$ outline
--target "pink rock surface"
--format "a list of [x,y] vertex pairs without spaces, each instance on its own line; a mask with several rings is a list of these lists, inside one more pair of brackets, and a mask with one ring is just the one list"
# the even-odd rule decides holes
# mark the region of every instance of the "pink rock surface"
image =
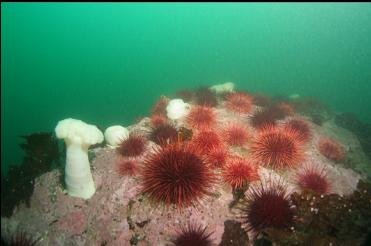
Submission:
[[81,211],[75,211],[68,214],[67,214],[61,219],[58,222],[59,229],[63,230],[67,230],[70,234],[71,235],[76,235],[80,234],[85,230],[86,226],[87,223],[85,214]]
[[[229,205],[233,199],[231,188],[220,181],[210,192],[210,196],[205,197],[199,205],[180,210],[174,207],[154,206],[141,192],[140,177],[122,177],[117,174],[116,169],[117,154],[113,148],[99,148],[92,151],[97,155],[92,162],[92,172],[96,187],[96,192],[91,199],[85,200],[68,196],[60,183],[60,172],[56,170],[45,174],[37,179],[34,192],[31,198],[31,204],[30,209],[23,205],[16,209],[13,216],[9,219],[5,218],[1,219],[2,233],[10,235],[18,225],[38,237],[42,238],[40,245],[131,245],[130,241],[137,241],[137,245],[167,245],[176,234],[180,226],[192,221],[207,226],[209,231],[213,232],[211,238],[216,245],[220,243],[224,230],[224,222],[229,219],[238,220],[237,211],[229,209]],[[327,159],[320,154],[316,146],[318,139],[323,136],[337,137],[347,149],[355,150],[349,156],[355,162],[361,160],[370,166],[370,162],[359,147],[359,142],[350,132],[335,126],[330,122],[321,127],[313,125],[313,138],[306,146],[306,162],[321,164],[328,169],[328,174],[333,184],[333,192],[340,194],[349,194],[354,190],[358,181],[363,176],[358,172],[363,172],[366,167],[354,168],[339,164]],[[222,106],[217,109],[218,115],[218,128],[231,121],[248,124],[249,120],[247,116],[234,113],[226,110]],[[275,171],[261,168],[259,172],[261,177],[269,175],[285,179],[291,192],[298,189],[293,180],[294,170]],[[140,131],[147,135],[150,130],[150,118],[145,118],[137,124],[128,129]],[[230,152],[249,157],[249,146],[242,148],[230,148]],[[177,122],[177,126],[186,125],[184,119]],[[153,149],[154,143],[149,144],[146,154]],[[252,136],[257,132],[250,126],[249,131]],[[142,162],[143,157],[137,160]]]

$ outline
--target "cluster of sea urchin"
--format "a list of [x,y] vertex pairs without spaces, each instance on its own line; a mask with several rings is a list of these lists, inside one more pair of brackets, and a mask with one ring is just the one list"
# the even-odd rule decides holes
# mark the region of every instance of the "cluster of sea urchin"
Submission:
[[[269,98],[258,95],[254,97],[244,92],[232,92],[227,94],[225,105],[226,109],[243,114],[251,112],[254,103],[266,108],[256,110],[249,122],[255,129],[256,133],[251,142],[250,148],[251,154],[249,158],[233,155],[234,148],[229,149],[227,145],[236,146],[244,146],[251,138],[246,126],[239,121],[227,125],[221,132],[217,132],[218,126],[216,106],[218,102],[216,95],[206,88],[200,88],[193,94],[189,90],[180,94],[186,98],[195,102],[185,119],[185,123],[192,129],[182,127],[179,131],[171,125],[165,115],[165,110],[168,99],[163,96],[153,109],[152,122],[153,129],[150,135],[150,139],[159,145],[145,159],[140,172],[142,191],[153,202],[167,206],[173,205],[179,208],[187,207],[200,201],[207,195],[215,182],[217,173],[212,168],[218,168],[225,183],[229,184],[233,190],[241,188],[246,184],[260,179],[258,172],[260,164],[275,169],[292,168],[297,166],[304,158],[304,144],[312,138],[312,130],[310,124],[302,118],[294,118],[279,126],[275,122],[295,113],[292,106],[285,102],[274,102]],[[290,204],[290,197],[283,179],[260,180],[259,185],[254,184],[250,185],[241,208],[242,217],[248,231],[262,232],[267,228],[285,229],[292,225],[294,214]],[[312,166],[307,166],[296,173],[296,183],[302,189],[309,189],[318,193],[325,194],[329,192],[331,187],[325,170]],[[188,223],[188,227],[181,227],[181,231],[172,242],[175,245],[211,245],[210,233],[206,233],[206,227]],[[142,154],[146,145],[146,141],[144,137],[133,134],[119,146],[118,151],[121,155],[128,157],[136,157]],[[344,152],[340,145],[331,140],[326,139],[320,141],[318,148],[323,155],[330,159],[339,160],[344,159]],[[137,163],[131,159],[125,159],[121,164],[119,172],[123,175],[133,175],[138,172]]]

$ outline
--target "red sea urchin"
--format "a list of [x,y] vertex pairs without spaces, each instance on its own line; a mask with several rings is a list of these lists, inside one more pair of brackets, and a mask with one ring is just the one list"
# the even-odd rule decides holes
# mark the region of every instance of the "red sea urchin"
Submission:
[[148,156],[144,162],[144,167],[142,173],[142,177],[143,193],[147,194],[151,200],[157,203],[163,203],[167,206],[173,204],[181,208],[195,204],[207,194],[208,194],[213,183],[214,176],[210,168],[202,157],[198,155],[197,151],[190,145],[185,142],[177,142],[156,149]]
[[199,129],[209,128],[214,126],[216,122],[216,112],[212,108],[205,106],[193,106],[187,117],[187,122],[191,127]]
[[230,94],[227,98],[226,107],[231,110],[240,113],[248,113],[251,111],[253,104],[253,98],[249,95],[245,93],[239,92],[235,92],[237,93]]
[[216,147],[211,149],[207,152],[206,157],[207,162],[218,168],[223,167],[226,162],[228,159],[230,154],[229,153],[224,147]]
[[186,226],[180,226],[180,231],[176,237],[172,242],[174,246],[211,246],[212,244],[210,237],[212,234],[212,232],[208,233],[206,232],[207,228],[208,227],[203,227],[194,223],[190,223]]
[[311,139],[312,135],[311,129],[309,123],[306,121],[302,119],[293,119],[284,124],[286,125],[283,127],[287,130],[294,130],[293,133],[296,134],[296,137],[295,137],[298,141],[305,142],[309,141]]
[[278,128],[274,126],[268,126],[262,129],[261,129],[257,137],[253,141],[251,148],[252,154],[256,161],[264,165],[269,166],[273,168],[278,168],[294,167],[302,160],[304,156],[304,152],[301,143],[295,139],[295,133],[291,130],[286,130]]
[[223,146],[223,145],[222,141],[220,137],[216,132],[209,130],[205,130],[197,133],[192,139],[192,144],[195,148],[198,151],[203,154],[206,154],[211,150],[215,148],[219,148]]
[[117,152],[121,155],[125,157],[135,157],[139,156],[143,154],[147,145],[147,139],[143,136],[137,133],[130,133],[128,138],[122,141],[119,145],[117,149]]
[[247,129],[242,125],[235,123],[231,123],[233,124],[229,124],[224,130],[223,133],[223,137],[224,141],[230,145],[237,146],[243,146],[247,141],[249,137],[249,135]]
[[254,181],[259,179],[258,170],[258,166],[240,157],[232,157],[234,158],[230,158],[226,164],[223,169],[223,177],[225,182],[231,185],[233,189],[241,188],[248,182]]
[[331,185],[327,176],[326,169],[317,165],[310,164],[306,165],[302,168],[302,169],[297,172],[296,180],[298,185],[301,189],[305,189],[313,191],[320,194],[325,194],[329,193]]
[[344,159],[345,157],[345,152],[343,147],[338,143],[334,140],[326,138],[321,138],[318,145],[318,148],[322,155],[323,155],[327,158],[336,161],[340,161]]
[[242,215],[247,231],[261,232],[263,229],[270,228],[282,229],[287,228],[292,224],[294,215],[290,202],[288,193],[285,186],[284,186],[281,181],[276,181],[270,180],[265,183],[260,183],[260,186],[256,187],[252,187],[250,186],[246,196],[246,200],[244,205],[241,209]]
[[139,166],[138,162],[134,159],[130,158],[120,158],[117,162],[117,171],[120,176],[134,176],[138,174],[139,172]]

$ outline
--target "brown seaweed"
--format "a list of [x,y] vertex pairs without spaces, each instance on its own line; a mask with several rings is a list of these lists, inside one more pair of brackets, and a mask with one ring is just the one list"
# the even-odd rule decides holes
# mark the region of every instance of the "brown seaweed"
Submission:
[[1,243],[1,245],[18,246],[37,246],[41,240],[41,237],[37,238],[33,238],[35,237],[31,234],[29,234],[22,230],[17,227],[17,228],[13,234],[12,234],[8,240],[4,239],[2,234]]
[[279,230],[270,228],[265,231],[265,235],[270,241],[279,245],[361,245],[365,238],[371,227],[371,184],[361,180],[358,184],[357,189],[354,193],[348,196],[342,196],[335,194],[323,195],[319,195],[310,191],[305,191],[302,193],[293,193],[291,197],[293,203],[296,207],[296,219],[290,231]]
[[248,244],[248,237],[244,230],[241,227],[241,223],[233,220],[226,220],[224,223],[224,232],[222,236],[222,240],[220,244],[218,245],[223,246],[247,246]]
[[23,202],[29,207],[30,205],[30,198],[33,192],[35,179],[46,172],[50,171],[51,169],[59,166],[60,160],[60,153],[57,139],[53,136],[51,132],[41,132],[37,133],[33,133],[22,137],[26,142],[19,144],[25,154],[22,163],[17,165],[10,165],[7,176],[1,175],[1,216],[4,216],[8,217],[12,215],[14,208]]

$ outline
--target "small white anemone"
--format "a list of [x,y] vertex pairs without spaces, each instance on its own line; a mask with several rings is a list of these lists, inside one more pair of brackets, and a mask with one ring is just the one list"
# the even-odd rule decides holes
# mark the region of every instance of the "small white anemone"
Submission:
[[58,122],[55,130],[57,138],[64,139],[67,147],[66,155],[65,178],[66,187],[69,195],[85,199],[89,199],[95,192],[95,187],[92,175],[90,169],[90,165],[88,157],[88,146],[103,142],[103,134],[96,126],[88,124],[80,120],[69,118]]
[[113,147],[117,147],[122,141],[127,139],[129,137],[129,133],[128,129],[124,127],[119,125],[115,125],[107,128],[104,133],[105,139],[108,145],[112,146]]
[[295,100],[300,98],[300,95],[298,94],[291,94],[290,96],[289,94],[289,99]]
[[188,114],[190,109],[190,105],[187,103],[183,103],[185,102],[181,99],[172,99],[174,100],[170,100],[166,108],[167,113],[167,117],[170,119],[175,120],[179,119]]
[[213,91],[217,94],[221,94],[227,92],[234,92],[234,83],[230,82],[227,82],[223,84],[218,84],[210,87],[209,89],[212,91]]

